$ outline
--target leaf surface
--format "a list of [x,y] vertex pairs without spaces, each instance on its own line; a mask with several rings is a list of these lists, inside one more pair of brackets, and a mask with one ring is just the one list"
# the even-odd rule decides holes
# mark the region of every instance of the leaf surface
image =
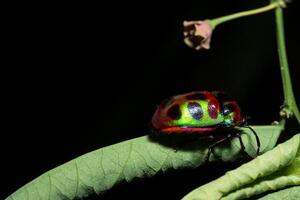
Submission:
[[217,179],[194,190],[185,196],[183,200],[221,199],[224,200],[245,199],[262,193],[268,191],[278,190],[288,186],[300,185],[300,133],[289,140],[279,145],[272,150],[241,166],[234,170],[229,171],[223,176]]
[[[80,198],[85,197],[92,193],[101,194],[121,182],[129,182],[133,179],[153,176],[160,172],[164,172],[171,168],[175,169],[184,168],[194,168],[204,163],[207,152],[208,143],[201,140],[194,139],[183,145],[181,143],[187,139],[185,138],[159,137],[148,135],[105,147],[83,155],[64,164],[45,173],[22,187],[5,200],[55,200]],[[273,148],[283,128],[283,125],[271,125],[269,126],[252,126],[259,136],[261,144],[261,153],[265,152]],[[211,161],[221,160],[226,161],[237,159],[241,154],[241,150],[239,140],[235,138],[231,140],[228,144],[216,147],[213,155],[211,155]],[[243,133],[242,138],[247,150],[250,155],[254,156],[257,148],[255,138],[249,129],[242,128]]]
[[259,199],[260,200],[299,200],[300,198],[300,186],[294,186],[292,187],[275,192],[267,195]]

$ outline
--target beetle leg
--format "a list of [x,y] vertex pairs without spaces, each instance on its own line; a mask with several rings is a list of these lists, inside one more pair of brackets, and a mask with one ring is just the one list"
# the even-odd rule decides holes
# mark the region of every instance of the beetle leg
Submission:
[[249,158],[253,158],[253,157],[249,155],[246,151],[246,149],[241,137],[240,133],[235,133],[237,134],[233,137],[237,137],[238,138],[240,143],[241,149]]
[[227,140],[230,139],[231,136],[227,136],[223,138],[210,145],[208,148],[208,152],[206,157],[205,162],[208,162],[210,157],[210,153],[211,154],[214,147]]
[[236,137],[239,139],[240,144],[242,151],[246,152],[245,149],[246,149],[241,137],[240,133],[237,133]]
[[[246,151],[246,149],[240,134],[239,132],[235,134],[229,134],[225,137],[212,144],[208,147],[208,151],[206,159],[206,163],[207,162],[209,161],[210,155],[212,152],[213,148],[221,143],[234,137],[237,137],[239,140],[241,148],[241,150],[245,153],[250,157],[253,158],[253,157],[249,155]],[[257,137],[257,146],[258,144],[257,154],[258,156],[260,144],[258,136],[256,134],[255,132],[255,134]]]
[[245,127],[250,129],[255,136],[257,144],[257,149],[256,156],[258,156],[260,152],[260,140],[257,134],[252,127],[251,127],[247,125],[246,127],[245,125]]

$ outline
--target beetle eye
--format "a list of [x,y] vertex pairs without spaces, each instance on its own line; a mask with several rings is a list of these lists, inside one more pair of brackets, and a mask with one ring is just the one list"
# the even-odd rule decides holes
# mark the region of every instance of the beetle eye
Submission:
[[236,105],[232,103],[228,103],[228,104],[223,105],[223,115],[225,116],[233,112],[235,112],[236,108]]
[[230,104],[227,104],[223,105],[223,109],[222,110],[223,115],[226,116],[233,112],[233,109],[232,104],[228,103]]
[[224,107],[223,111],[223,115],[226,116],[230,114],[231,113],[231,109],[230,111],[227,107]]

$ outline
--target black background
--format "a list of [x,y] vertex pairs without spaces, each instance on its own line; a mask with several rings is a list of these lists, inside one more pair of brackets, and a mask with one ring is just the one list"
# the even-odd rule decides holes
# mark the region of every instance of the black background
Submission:
[[[67,5],[50,5],[2,6],[2,30],[6,36],[1,40],[8,45],[3,47],[2,61],[3,73],[2,108],[3,112],[1,148],[2,183],[6,184],[0,198],[5,197],[32,179],[53,168],[87,152],[121,141],[149,134],[147,126],[157,105],[166,97],[195,90],[223,90],[235,97],[245,113],[251,117],[250,124],[268,124],[278,119],[279,106],[284,102],[276,46],[274,14],[271,12],[229,22],[220,26],[214,31],[211,44],[211,50],[196,51],[184,46],[182,34],[182,20],[197,20],[216,17],[265,5],[268,1],[246,1],[228,0],[226,1],[195,1],[164,4],[152,1],[132,3],[126,2],[116,2],[94,5],[71,4]],[[162,174],[150,179],[133,181],[133,183],[120,185],[104,195],[105,199],[115,199],[119,197],[132,199],[159,198],[166,196],[170,199],[178,199],[194,188],[221,175],[227,170],[236,167],[240,163],[234,163]],[[298,104],[300,104],[299,35],[299,12],[295,1],[287,8],[285,12],[287,45],[291,75]],[[288,131],[284,135],[288,137],[300,130],[294,119],[288,122]]]

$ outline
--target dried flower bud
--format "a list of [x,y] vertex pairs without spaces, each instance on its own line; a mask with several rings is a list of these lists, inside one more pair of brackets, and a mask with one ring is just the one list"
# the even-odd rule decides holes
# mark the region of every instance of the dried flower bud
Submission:
[[213,29],[213,28],[209,23],[208,21],[185,21],[183,22],[184,30],[184,41],[186,45],[197,50],[199,50],[203,48],[205,49],[209,49],[210,47],[210,42]]

